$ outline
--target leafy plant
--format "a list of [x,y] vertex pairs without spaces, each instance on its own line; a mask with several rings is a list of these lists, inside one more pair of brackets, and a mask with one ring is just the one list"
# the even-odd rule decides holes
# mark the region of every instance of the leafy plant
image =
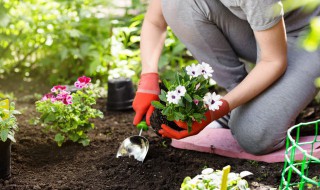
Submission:
[[51,131],[56,133],[54,140],[57,142],[58,146],[62,146],[62,145],[67,139],[80,143],[85,146],[89,144],[90,140],[87,135],[88,131],[94,128],[94,124],[89,119],[100,117],[101,118],[103,117],[103,113],[99,110],[92,108],[93,105],[96,104],[95,95],[91,83],[91,79],[87,77],[83,76],[78,78],[79,79],[75,82],[75,86],[78,90],[74,93],[67,92],[66,86],[60,86],[62,85],[55,86],[51,89],[51,93],[44,95],[42,99],[36,102],[36,109],[41,115],[40,120],[47,131]]
[[216,95],[216,93],[210,93],[208,89],[210,80],[213,70],[207,63],[202,63],[197,65],[193,64],[188,66],[180,72],[175,74],[175,79],[171,81],[163,80],[163,84],[167,90],[161,89],[161,92],[159,96],[160,101],[153,101],[152,104],[155,108],[162,110],[161,113],[166,116],[169,121],[173,121],[173,120],[186,122],[188,125],[188,131],[190,131],[193,121],[201,122],[201,120],[206,119],[204,115],[208,109],[213,110],[219,109],[219,107],[222,103],[220,100],[220,95]]
[[16,110],[15,109],[15,103],[13,102],[9,103],[9,99],[5,99],[5,100],[0,101],[0,133],[1,141],[5,142],[8,138],[9,139],[13,142],[16,142],[14,136],[16,131],[17,132],[18,131],[18,127],[17,120],[15,116],[16,114],[20,114],[20,112]]
[[59,0],[26,0],[22,1],[16,0],[0,1],[0,74],[14,72],[18,72],[27,78],[40,74],[45,73],[51,83],[68,82],[75,79],[81,73],[98,78],[106,74],[107,63],[109,55],[106,50],[109,46],[110,26],[109,14],[107,14],[103,6],[111,5],[109,0],[75,0],[71,1]]
[[[205,189],[216,190],[220,190],[221,188],[222,179],[223,171],[219,170],[215,170],[215,171],[211,168],[207,168],[203,170],[202,170],[201,174],[198,175],[193,178],[189,177],[185,177],[182,184],[180,189],[183,190],[201,190]],[[232,173],[228,173],[227,180],[227,189],[238,190],[246,190],[250,189],[247,181],[243,178],[249,175],[252,175],[252,173],[247,171],[244,171],[240,173],[241,174],[230,172]]]

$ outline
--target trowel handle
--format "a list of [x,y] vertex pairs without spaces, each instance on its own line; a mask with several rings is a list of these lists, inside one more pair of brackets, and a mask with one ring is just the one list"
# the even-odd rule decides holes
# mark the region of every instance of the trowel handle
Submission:
[[148,130],[148,126],[146,122],[147,121],[141,121],[136,127],[142,131],[142,130],[147,131]]

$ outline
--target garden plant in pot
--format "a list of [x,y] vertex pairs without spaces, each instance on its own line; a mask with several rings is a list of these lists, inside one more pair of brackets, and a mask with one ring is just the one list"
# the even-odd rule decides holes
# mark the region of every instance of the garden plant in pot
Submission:
[[183,122],[187,124],[187,128],[190,133],[193,122],[200,122],[206,119],[205,115],[208,110],[217,110],[222,103],[220,100],[220,95],[217,95],[214,91],[213,93],[209,92],[209,87],[215,83],[210,82],[213,71],[209,64],[203,62],[200,64],[193,64],[187,67],[180,72],[176,73],[174,80],[170,81],[163,80],[163,87],[161,87],[161,92],[159,96],[160,101],[153,101],[152,105],[156,108],[150,119],[151,128],[152,127],[158,135],[162,124],[165,124],[178,131],[183,129],[176,124],[178,122]]
[[19,111],[15,110],[15,106],[14,101],[10,103],[9,99],[5,99],[0,101],[0,155],[0,179],[6,179],[10,177],[11,173],[11,142],[15,142],[15,140],[14,136],[16,131],[18,131],[17,119],[16,119],[15,115],[20,113]]
[[94,92],[93,86],[89,77],[83,76],[78,78],[74,85],[78,90],[73,93],[67,90],[66,86],[58,85],[53,87],[50,93],[44,95],[42,99],[36,102],[36,111],[40,113],[40,117],[35,120],[39,121],[46,131],[50,131],[55,133],[54,140],[57,142],[58,146],[62,146],[63,143],[69,140],[80,143],[84,146],[89,145],[90,140],[87,134],[89,130],[93,129],[94,125],[91,119],[99,117],[102,118],[104,114],[99,110],[91,107],[96,104],[96,99],[98,95]]

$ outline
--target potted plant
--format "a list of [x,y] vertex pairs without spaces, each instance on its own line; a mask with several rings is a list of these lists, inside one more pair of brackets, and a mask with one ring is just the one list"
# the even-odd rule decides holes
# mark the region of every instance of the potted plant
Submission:
[[72,93],[67,90],[66,86],[60,85],[54,86],[48,94],[44,95],[42,99],[36,102],[36,111],[40,113],[40,118],[35,119],[40,121],[46,132],[47,131],[51,131],[56,134],[53,140],[57,142],[58,146],[62,146],[63,143],[69,140],[80,143],[84,146],[89,145],[90,140],[87,134],[89,130],[93,129],[94,125],[91,120],[98,117],[103,118],[103,113],[99,110],[91,107],[96,104],[96,100],[97,96],[94,91],[93,86],[89,77],[83,76],[78,78],[74,85],[77,89],[76,91]]
[[163,80],[163,84],[161,88],[161,92],[159,96],[160,101],[153,101],[152,105],[156,108],[150,119],[151,126],[156,132],[161,128],[161,124],[166,124],[177,130],[182,130],[172,121],[179,121],[187,123],[188,127],[188,131],[191,131],[191,126],[194,121],[200,122],[204,119],[206,119],[204,115],[209,109],[213,111],[220,108],[219,107],[222,103],[220,100],[220,95],[217,95],[214,91],[213,93],[209,92],[209,88],[212,83],[210,81],[213,71],[209,64],[205,63],[193,64],[187,67],[180,72],[176,73],[174,80],[170,81]]
[[15,115],[20,113],[19,111],[15,110],[15,106],[14,101],[10,103],[9,99],[5,99],[5,100],[0,101],[0,179],[6,179],[10,177],[11,173],[11,142],[16,142],[14,136],[16,131],[18,131],[17,119],[16,119]]

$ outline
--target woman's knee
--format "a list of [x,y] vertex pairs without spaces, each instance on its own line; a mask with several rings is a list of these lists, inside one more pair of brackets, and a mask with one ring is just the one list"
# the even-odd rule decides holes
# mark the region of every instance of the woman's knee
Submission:
[[249,113],[247,109],[239,109],[232,113],[229,123],[232,133],[234,137],[242,148],[247,152],[256,155],[260,155],[269,153],[276,150],[280,148],[284,145],[286,134],[287,129],[289,125],[288,122],[284,122],[285,119],[279,120],[273,120],[265,114],[266,118],[261,112],[255,113],[249,109]]

